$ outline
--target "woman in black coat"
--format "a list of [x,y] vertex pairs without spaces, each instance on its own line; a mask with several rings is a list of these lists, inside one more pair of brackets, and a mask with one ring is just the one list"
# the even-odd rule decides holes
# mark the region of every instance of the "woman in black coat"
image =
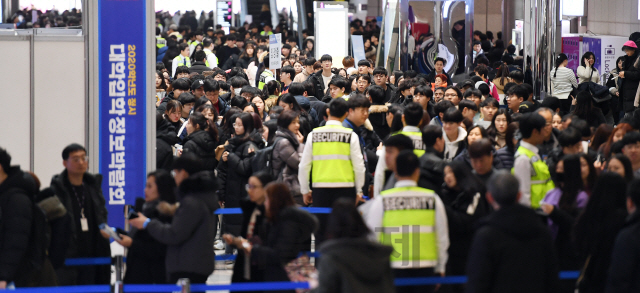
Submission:
[[281,113],[277,120],[278,128],[276,135],[272,159],[273,175],[277,181],[285,183],[293,193],[294,200],[300,205],[304,205],[300,191],[300,185],[298,179],[298,167],[304,146],[302,142],[304,138],[299,129],[300,125],[299,116],[298,112],[288,110]]
[[[120,244],[128,248],[127,259],[127,269],[124,281],[130,284],[162,284],[167,282],[165,265],[166,245],[159,242],[149,235],[146,230],[138,230],[133,228],[129,236],[120,234],[121,240],[115,240]],[[151,219],[157,219],[163,223],[171,223],[172,219],[173,213],[169,207],[177,201],[174,192],[176,186],[175,181],[169,172],[162,170],[158,170],[148,175],[145,191],[145,195],[143,204],[136,205],[136,210]],[[137,198],[136,203],[143,199]]]
[[[236,208],[240,207],[240,201],[248,195],[245,188],[249,178],[253,172],[251,164],[251,160],[256,151],[264,146],[261,133],[254,129],[254,125],[253,118],[250,113],[241,113],[232,118],[235,135],[233,138],[229,139],[221,158],[222,160],[218,166],[218,176],[221,187],[218,192],[220,201],[223,203],[225,208]],[[236,236],[240,234],[242,219],[242,215],[225,215],[223,218],[223,232],[231,234]],[[226,252],[231,253],[230,247]]]
[[213,171],[217,165],[217,161],[215,155],[215,150],[217,146],[217,142],[218,132],[216,127],[200,112],[193,112],[190,116],[186,127],[188,136],[185,139],[182,154],[193,153],[201,160],[206,170]]
[[581,280],[578,286],[581,292],[604,292],[614,244],[617,235],[624,225],[627,216],[626,203],[626,193],[627,183],[618,173],[604,172],[597,179],[586,207],[581,215],[577,218],[574,230],[575,243],[581,260]]
[[627,42],[623,48],[623,50],[626,54],[623,64],[623,68],[619,71],[619,76],[622,80],[619,90],[624,112],[629,113],[633,112],[635,108],[634,105],[635,96],[637,91],[640,80],[640,73],[635,64],[638,58],[638,49],[633,42]]
[[[246,187],[248,193],[248,197],[242,200],[240,204],[242,211],[242,227],[240,233],[240,237],[246,239],[253,244],[257,243],[262,239],[266,239],[264,202],[266,198],[266,193],[265,189],[266,185],[273,181],[273,176],[267,172],[261,171],[251,176]],[[250,257],[249,260],[241,249],[236,256],[231,283],[248,282],[262,282],[262,274],[257,267],[251,265]],[[228,244],[233,244],[233,236],[226,234],[224,237]]]
[[[478,220],[492,212],[492,209],[485,197],[486,189],[484,185],[471,171],[464,161],[456,160],[449,163],[444,169],[444,182],[440,197],[445,205],[449,226],[449,236],[451,245],[448,250],[449,256],[446,266],[447,275],[464,275],[468,259],[468,255],[473,238],[474,226]],[[451,292],[462,292],[465,287],[458,285],[452,285],[447,289]]]

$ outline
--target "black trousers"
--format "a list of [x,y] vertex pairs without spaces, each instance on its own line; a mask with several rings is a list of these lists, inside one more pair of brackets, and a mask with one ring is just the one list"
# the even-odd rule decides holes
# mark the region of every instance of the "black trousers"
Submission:
[[[351,187],[352,188],[313,188],[312,193],[313,202],[312,207],[332,207],[335,201],[340,198],[345,198],[353,200],[355,206],[356,194],[355,188]],[[316,249],[325,239],[325,235],[328,218],[329,214],[314,214],[318,219],[319,223],[319,227],[315,235],[315,241]]]
[[[434,268],[420,268],[418,269],[393,269],[394,277],[397,278],[409,278],[430,277],[434,276]],[[408,286],[396,287],[396,292],[411,293],[429,293],[434,292],[436,286],[432,285],[419,285],[417,286]]]

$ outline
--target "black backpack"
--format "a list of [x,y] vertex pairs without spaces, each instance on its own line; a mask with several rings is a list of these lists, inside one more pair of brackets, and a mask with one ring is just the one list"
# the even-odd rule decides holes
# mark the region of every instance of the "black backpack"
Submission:
[[263,170],[268,172],[275,177],[279,174],[274,174],[273,166],[272,162],[273,158],[273,152],[275,145],[276,147],[277,142],[284,138],[281,137],[275,137],[273,144],[262,149],[256,151],[254,156],[251,159],[251,163],[252,169],[254,173]]

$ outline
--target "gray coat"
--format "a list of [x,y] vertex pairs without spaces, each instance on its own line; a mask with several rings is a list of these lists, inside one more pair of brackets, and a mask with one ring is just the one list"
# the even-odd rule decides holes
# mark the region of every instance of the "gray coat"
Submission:
[[160,242],[167,245],[166,264],[166,270],[168,274],[179,272],[185,272],[206,275],[213,273],[215,266],[215,254],[213,248],[216,226],[215,217],[213,213],[217,208],[218,199],[215,193],[216,187],[213,173],[204,171],[192,175],[183,181],[179,187],[180,204],[171,223],[164,223],[156,219],[151,220],[146,229],[151,236]]
[[298,166],[300,162],[300,158],[303,151],[304,145],[298,142],[297,140],[290,131],[279,128],[275,135],[277,140],[274,145],[273,154],[273,165],[274,175],[278,182],[282,182],[286,184],[295,195],[300,194],[300,185],[298,179]]

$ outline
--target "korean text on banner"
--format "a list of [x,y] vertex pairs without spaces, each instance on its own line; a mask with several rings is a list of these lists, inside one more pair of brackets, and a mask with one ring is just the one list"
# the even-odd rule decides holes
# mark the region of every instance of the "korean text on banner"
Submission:
[[99,172],[104,175],[102,187],[108,210],[108,222],[111,227],[124,227],[123,205],[134,203],[135,198],[143,195],[146,177],[146,94],[146,63],[145,59],[147,38],[146,27],[146,5],[144,0],[115,1],[111,0],[98,0],[99,10],[98,30],[99,48],[99,126],[100,136]]

